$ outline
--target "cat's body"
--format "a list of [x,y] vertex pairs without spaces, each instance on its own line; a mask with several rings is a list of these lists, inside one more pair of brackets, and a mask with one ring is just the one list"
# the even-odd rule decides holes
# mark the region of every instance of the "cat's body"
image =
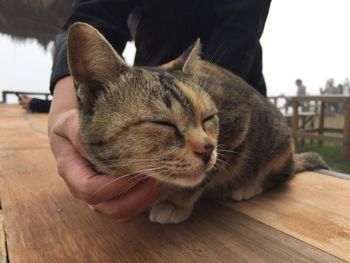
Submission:
[[129,174],[141,173],[155,178],[170,185],[169,193],[151,208],[150,219],[155,222],[164,223],[178,223],[188,218],[196,201],[203,195],[244,200],[252,197],[271,187],[286,181],[292,177],[296,171],[321,167],[326,167],[322,160],[310,154],[296,158],[292,136],[280,112],[267,100],[240,78],[226,70],[204,61],[199,58],[200,47],[199,42],[177,59],[157,68],[128,68],[102,36],[94,29],[85,24],[77,23],[71,27],[68,39],[69,64],[76,84],[80,116],[81,134],[82,142],[90,159],[98,171],[121,176]]
[[[268,188],[276,183],[286,181],[292,176],[294,167],[293,162],[294,147],[292,137],[290,132],[281,113],[266,98],[262,96],[244,81],[230,72],[215,65],[202,61],[202,72],[205,79],[209,76],[207,83],[204,88],[210,95],[218,108],[220,123],[218,145],[219,158],[223,161],[224,169],[220,169],[211,176],[215,179],[208,185],[214,185],[222,183],[226,185],[228,180],[231,189],[244,188],[246,183],[251,187],[253,178],[258,181],[257,191]],[[237,196],[233,196],[234,199],[246,199],[250,197],[249,194],[241,197]]]

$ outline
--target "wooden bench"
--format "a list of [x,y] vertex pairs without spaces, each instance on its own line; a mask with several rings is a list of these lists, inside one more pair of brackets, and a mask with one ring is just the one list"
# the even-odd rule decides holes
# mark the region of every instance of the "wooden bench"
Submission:
[[[62,179],[57,174],[55,162],[50,152],[46,131],[47,116],[39,114],[26,114],[17,106],[11,106],[3,104],[0,108],[0,180],[1,202],[9,263],[104,262],[278,262],[350,262],[350,181],[320,174],[308,172],[299,174],[288,185],[265,193],[248,201],[243,202],[225,201],[227,202],[202,201],[195,209],[190,221],[177,225],[161,225],[150,223],[143,214],[130,223],[122,223],[92,210],[84,203],[73,198]],[[0,262],[6,262],[3,254]]]

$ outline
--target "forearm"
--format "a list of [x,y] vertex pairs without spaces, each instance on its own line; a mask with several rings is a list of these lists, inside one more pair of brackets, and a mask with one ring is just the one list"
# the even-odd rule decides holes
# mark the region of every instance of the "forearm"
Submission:
[[61,79],[56,83],[53,95],[53,99],[51,105],[48,122],[48,131],[50,136],[52,128],[56,123],[61,114],[67,112],[71,110],[76,109],[76,98],[74,88],[73,78],[70,75]]

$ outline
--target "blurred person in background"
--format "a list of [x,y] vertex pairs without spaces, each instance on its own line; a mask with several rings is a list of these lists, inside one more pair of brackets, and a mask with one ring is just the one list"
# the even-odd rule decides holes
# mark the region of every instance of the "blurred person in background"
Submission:
[[297,96],[306,96],[307,92],[305,85],[303,85],[303,83],[301,79],[297,79],[295,82],[295,83],[297,87]]
[[48,113],[50,109],[51,104],[51,100],[44,100],[36,98],[32,98],[28,96],[24,95],[21,95],[21,97],[18,102],[21,107],[28,112],[37,113]]
[[[295,82],[295,83],[297,87],[297,96],[306,96],[307,94],[307,90],[301,79],[297,79]],[[307,111],[309,107],[307,106],[309,105],[308,102],[301,102],[300,105],[302,109],[302,111]]]

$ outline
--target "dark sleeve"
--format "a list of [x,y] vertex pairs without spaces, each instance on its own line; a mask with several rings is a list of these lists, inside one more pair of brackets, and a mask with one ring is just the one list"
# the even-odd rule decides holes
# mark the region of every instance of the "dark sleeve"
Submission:
[[217,0],[208,2],[211,6],[210,12],[215,18],[215,26],[209,25],[207,27],[214,27],[211,32],[213,32],[207,39],[204,48],[204,58],[225,68],[230,70],[244,79],[263,94],[267,93],[262,73],[262,51],[259,39],[260,40],[268,14],[271,0],[239,0],[233,1]]
[[75,22],[86,22],[98,29],[106,38],[120,55],[123,51],[126,43],[130,37],[130,35],[127,24],[127,18],[134,6],[134,1],[122,0],[79,0],[74,2],[73,6],[73,10],[71,15],[63,27],[62,31],[56,36],[55,47],[55,53],[50,82],[50,90],[52,94],[54,87],[58,80],[70,74],[67,61],[67,48],[66,46],[67,32],[68,27]]
[[29,107],[29,108],[31,112],[48,113],[50,109],[51,104],[51,100],[43,100],[35,98],[31,99]]

